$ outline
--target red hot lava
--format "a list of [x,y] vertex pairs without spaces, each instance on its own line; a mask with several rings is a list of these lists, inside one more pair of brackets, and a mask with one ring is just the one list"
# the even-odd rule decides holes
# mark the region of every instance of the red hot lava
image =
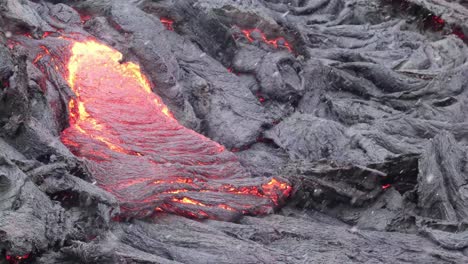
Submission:
[[149,82],[137,64],[131,62],[121,63],[122,54],[107,46],[92,40],[80,42],[73,40],[66,79],[77,96],[69,101],[70,117],[70,126],[61,135],[62,142],[76,155],[87,159],[99,186],[112,193],[120,200],[122,216],[145,217],[157,212],[169,212],[195,218],[233,219],[241,214],[254,214],[267,213],[280,204],[291,193],[291,186],[285,181],[279,178],[251,178],[238,162],[236,156],[217,143],[180,125],[173,117],[160,98],[152,92]]

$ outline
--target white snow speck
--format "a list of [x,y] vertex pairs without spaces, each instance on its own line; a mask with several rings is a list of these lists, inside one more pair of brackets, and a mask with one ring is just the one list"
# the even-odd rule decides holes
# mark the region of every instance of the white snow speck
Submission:
[[429,174],[428,176],[427,174],[427,182],[430,183],[433,181],[434,177],[434,175],[433,174]]

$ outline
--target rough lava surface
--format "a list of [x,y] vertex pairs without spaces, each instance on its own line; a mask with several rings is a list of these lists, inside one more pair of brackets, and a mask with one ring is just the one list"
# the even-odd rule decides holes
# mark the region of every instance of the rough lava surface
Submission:
[[[54,1],[0,0],[0,263],[425,263],[468,263],[467,115],[468,55],[466,31],[467,7],[463,1],[429,0],[266,0]],[[282,201],[288,187],[292,186],[288,201]],[[90,52],[72,52],[80,46]],[[92,57],[94,48],[101,56]]]

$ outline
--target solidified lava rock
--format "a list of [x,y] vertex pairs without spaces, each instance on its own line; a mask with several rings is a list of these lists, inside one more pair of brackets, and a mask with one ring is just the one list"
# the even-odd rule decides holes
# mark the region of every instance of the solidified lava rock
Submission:
[[0,3],[0,263],[416,263],[468,263],[467,167],[467,70],[466,21],[468,14],[464,1],[428,0],[389,1],[353,0],[260,0],[58,1],[7,0]]

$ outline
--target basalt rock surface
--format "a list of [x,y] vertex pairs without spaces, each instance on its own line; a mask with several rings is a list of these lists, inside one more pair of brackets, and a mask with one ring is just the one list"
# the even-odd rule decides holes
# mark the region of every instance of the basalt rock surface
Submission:
[[[347,0],[259,0],[59,1],[5,0],[0,3],[0,263],[440,263],[468,263],[468,213],[467,122],[468,54],[465,24],[468,14],[464,1],[426,0],[393,1]],[[145,136],[138,137],[140,126],[131,122],[131,115],[146,111],[141,100],[131,112],[118,113],[105,124],[113,129],[91,137],[79,136],[76,125],[80,99],[87,104],[90,117],[112,109],[96,110],[98,104],[115,103],[115,109],[131,105],[133,93],[124,86],[118,88],[126,92],[95,101],[98,92],[87,95],[70,83],[71,43],[91,39],[123,54],[118,63],[123,66],[139,65],[150,86],[160,112],[147,111],[151,118]],[[267,199],[271,178],[293,187],[289,199],[276,204]],[[122,177],[137,177],[145,173],[157,178],[135,182],[122,193],[106,187],[119,184]],[[122,125],[122,119],[130,124],[118,141],[108,141]],[[208,204],[217,205],[216,209],[190,214]],[[148,162],[159,168],[154,175],[144,169]],[[99,130],[101,123],[91,123],[86,131]],[[82,78],[78,86],[87,87],[91,78]],[[172,181],[181,170],[184,174],[182,182]],[[138,196],[143,189],[146,196],[142,207]],[[107,84],[119,76],[104,76]],[[106,88],[98,91],[110,94],[115,91]],[[161,121],[161,117],[170,118],[170,125]],[[92,159],[93,150],[102,160]],[[234,208],[243,213],[227,214]],[[216,179],[205,180],[215,173]]]

